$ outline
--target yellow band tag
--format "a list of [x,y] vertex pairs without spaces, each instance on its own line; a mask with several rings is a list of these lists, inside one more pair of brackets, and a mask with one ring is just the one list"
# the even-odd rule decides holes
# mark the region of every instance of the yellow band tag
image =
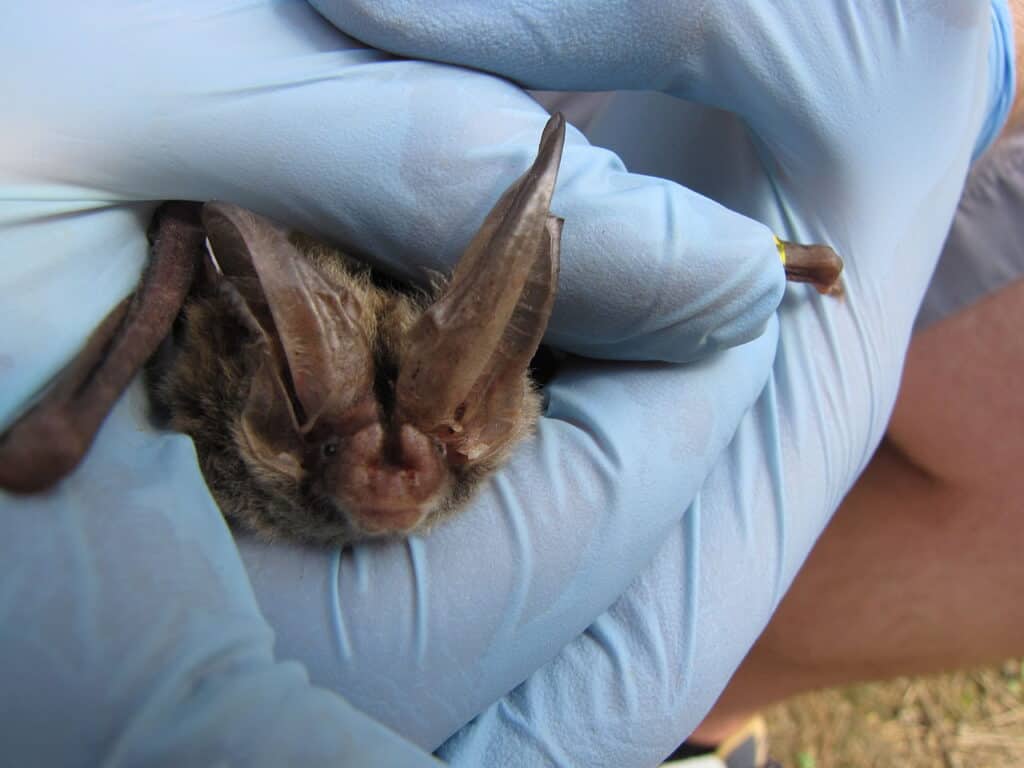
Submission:
[[779,256],[781,262],[785,267],[786,261],[786,250],[784,242],[780,240],[777,236],[773,236],[775,243]]

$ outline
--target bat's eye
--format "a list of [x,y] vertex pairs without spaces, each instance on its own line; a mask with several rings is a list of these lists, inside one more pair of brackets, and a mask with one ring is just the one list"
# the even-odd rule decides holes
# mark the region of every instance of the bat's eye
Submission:
[[335,438],[330,438],[323,443],[321,447],[321,454],[323,458],[329,458],[335,456],[338,451],[338,440]]

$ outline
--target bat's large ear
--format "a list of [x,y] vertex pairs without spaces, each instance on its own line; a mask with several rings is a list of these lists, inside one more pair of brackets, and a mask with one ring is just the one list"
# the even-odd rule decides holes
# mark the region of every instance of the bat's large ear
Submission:
[[255,432],[279,431],[283,417],[278,393],[285,393],[290,401],[292,426],[300,433],[307,432],[324,412],[341,413],[372,390],[373,364],[368,341],[359,324],[360,308],[358,299],[351,291],[328,281],[288,240],[284,232],[272,222],[236,205],[218,202],[204,204],[202,216],[207,235],[222,273],[236,288],[252,317],[260,326],[268,346],[268,363],[255,377],[246,411],[251,411]]
[[502,450],[517,433],[526,385],[524,373],[541,340],[553,306],[557,285],[561,221],[549,211],[564,143],[565,123],[561,114],[555,114],[545,127],[536,159],[531,168],[502,195],[467,248],[443,294],[408,332],[396,389],[396,409],[401,418],[444,441],[452,451],[467,460],[481,460]]

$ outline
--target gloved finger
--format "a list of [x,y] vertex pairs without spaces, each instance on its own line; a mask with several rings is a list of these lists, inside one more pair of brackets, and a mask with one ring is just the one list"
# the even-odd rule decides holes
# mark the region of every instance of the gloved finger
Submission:
[[470,507],[423,538],[396,543],[358,546],[341,554],[241,539],[240,549],[262,609],[275,630],[279,655],[302,660],[316,684],[338,691],[357,706],[425,748],[433,748],[553,656],[615,600],[660,547],[731,436],[737,419],[761,389],[775,344],[774,327],[757,341],[691,365],[573,363],[548,388],[550,402],[536,437],[522,445],[508,467],[490,481]]
[[[47,89],[14,84],[5,120],[4,176],[10,180],[31,179],[9,193],[12,197],[35,198],[45,182],[67,191],[48,214],[72,216],[94,205],[80,200],[227,199],[348,246],[399,276],[426,282],[429,270],[448,271],[501,191],[532,162],[546,114],[516,87],[490,76],[437,65],[398,60],[360,46],[338,32],[304,3],[195,3],[139,11],[136,5],[109,0],[86,11],[61,5],[48,15],[44,7],[14,17],[1,63],[37,66]],[[618,159],[570,132],[553,210],[564,218],[561,292],[551,324],[551,341],[584,354],[641,359],[687,360],[758,336],[782,293],[784,280],[769,230],[666,181],[627,174]],[[47,17],[47,35],[31,34],[32,15]],[[83,76],[105,84],[102,92],[80,88]],[[88,21],[97,32],[85,37],[74,32]],[[93,23],[97,17],[120,20],[108,28]],[[34,265],[32,280],[53,264]],[[67,60],[86,62],[79,69],[64,66]],[[103,299],[108,309],[121,295]]]
[[187,438],[155,433],[147,422],[144,391],[138,386],[112,412],[82,468],[52,493],[24,499],[0,494],[0,673],[3,680],[4,715],[0,730],[5,762],[18,765],[393,765],[437,765],[436,761],[378,724],[333,693],[312,687],[300,665],[274,660],[272,632],[260,614],[232,538],[196,470],[194,450]]
[[[786,186],[787,197],[818,176],[832,180],[833,190],[826,199],[805,192],[805,199],[826,210],[845,202],[851,188],[859,188],[887,169],[887,155],[875,156],[857,126],[872,124],[875,137],[896,130],[910,138],[899,147],[915,152],[915,136],[927,136],[933,128],[906,100],[927,99],[926,89],[901,90],[897,101],[877,97],[893,71],[908,70],[920,83],[958,77],[951,62],[985,72],[992,60],[1003,60],[998,41],[1010,38],[1010,18],[1004,0],[992,5],[945,0],[921,10],[916,6],[894,6],[884,0],[808,4],[795,0],[767,5],[756,0],[698,4],[608,0],[604,2],[524,3],[513,0],[485,4],[425,2],[421,0],[310,0],[316,8],[346,33],[386,51],[498,73],[532,89],[605,91],[619,89],[663,91],[735,113],[748,123],[767,158],[767,173]],[[994,139],[1012,97],[1012,71],[986,85],[984,93],[989,102],[1000,101],[1002,116],[996,116],[980,134],[964,119],[964,103],[951,102],[944,118],[952,128],[977,138],[978,151]],[[947,45],[968,30],[980,43],[971,62],[949,55]],[[927,35],[893,35],[911,24],[930,28]],[[992,24],[1004,28],[1001,36],[990,36]]]

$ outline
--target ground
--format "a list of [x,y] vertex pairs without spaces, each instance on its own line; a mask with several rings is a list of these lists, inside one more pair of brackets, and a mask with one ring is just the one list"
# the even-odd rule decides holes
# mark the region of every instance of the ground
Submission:
[[787,768],[1009,768],[1024,767],[1024,662],[1014,659],[1000,666],[927,678],[906,678],[884,683],[868,684],[806,695],[767,711],[770,753]]

